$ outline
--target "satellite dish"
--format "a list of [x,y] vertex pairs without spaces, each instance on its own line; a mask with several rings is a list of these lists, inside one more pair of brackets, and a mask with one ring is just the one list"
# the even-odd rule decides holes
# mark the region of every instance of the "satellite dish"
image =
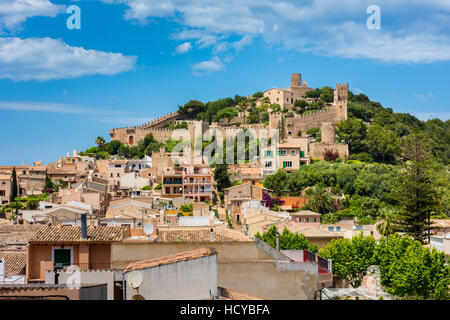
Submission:
[[153,224],[146,224],[143,229],[145,234],[147,235],[151,235],[152,234],[154,230],[153,229]]
[[115,221],[111,221],[110,224],[111,227],[115,227],[116,226],[116,222]]
[[143,279],[143,276],[141,272],[139,271],[131,271],[127,276],[127,281],[133,289],[134,289],[138,288],[141,284]]

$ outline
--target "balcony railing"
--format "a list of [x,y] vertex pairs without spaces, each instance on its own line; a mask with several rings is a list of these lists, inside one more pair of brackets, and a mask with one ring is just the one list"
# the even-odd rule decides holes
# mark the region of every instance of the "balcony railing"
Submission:
[[54,268],[58,270],[65,270],[72,266],[75,266],[82,270],[107,270],[111,269],[111,263],[73,263],[69,264],[59,263],[54,263]]

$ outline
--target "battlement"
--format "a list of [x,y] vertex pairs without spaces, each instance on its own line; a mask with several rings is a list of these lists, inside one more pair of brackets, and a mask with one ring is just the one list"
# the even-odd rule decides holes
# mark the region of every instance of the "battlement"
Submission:
[[116,128],[110,130],[110,133],[115,131],[117,130],[136,129],[143,129],[151,127],[159,124],[162,122],[172,118],[177,118],[179,115],[178,111],[174,111],[176,112],[171,112],[150,121],[141,125],[131,126]]

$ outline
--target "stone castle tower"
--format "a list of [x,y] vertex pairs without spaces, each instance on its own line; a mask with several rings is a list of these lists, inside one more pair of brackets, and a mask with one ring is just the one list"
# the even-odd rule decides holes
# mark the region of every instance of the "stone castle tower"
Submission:
[[335,137],[335,123],[331,122],[324,122],[321,127],[322,133],[322,143],[327,144],[334,144],[336,140]]
[[336,88],[334,92],[334,103],[336,107],[336,120],[338,121],[347,120],[347,114],[348,94],[348,90],[349,86],[348,83],[346,84],[336,84]]
[[301,87],[302,85],[301,78],[301,74],[299,73],[292,73],[291,76],[291,88]]

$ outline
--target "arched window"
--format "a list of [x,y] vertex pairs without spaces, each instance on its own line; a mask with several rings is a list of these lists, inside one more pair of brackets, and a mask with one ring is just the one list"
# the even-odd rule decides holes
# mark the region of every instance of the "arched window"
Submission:
[[131,136],[129,138],[129,143],[130,145],[134,144],[134,138],[135,137]]

